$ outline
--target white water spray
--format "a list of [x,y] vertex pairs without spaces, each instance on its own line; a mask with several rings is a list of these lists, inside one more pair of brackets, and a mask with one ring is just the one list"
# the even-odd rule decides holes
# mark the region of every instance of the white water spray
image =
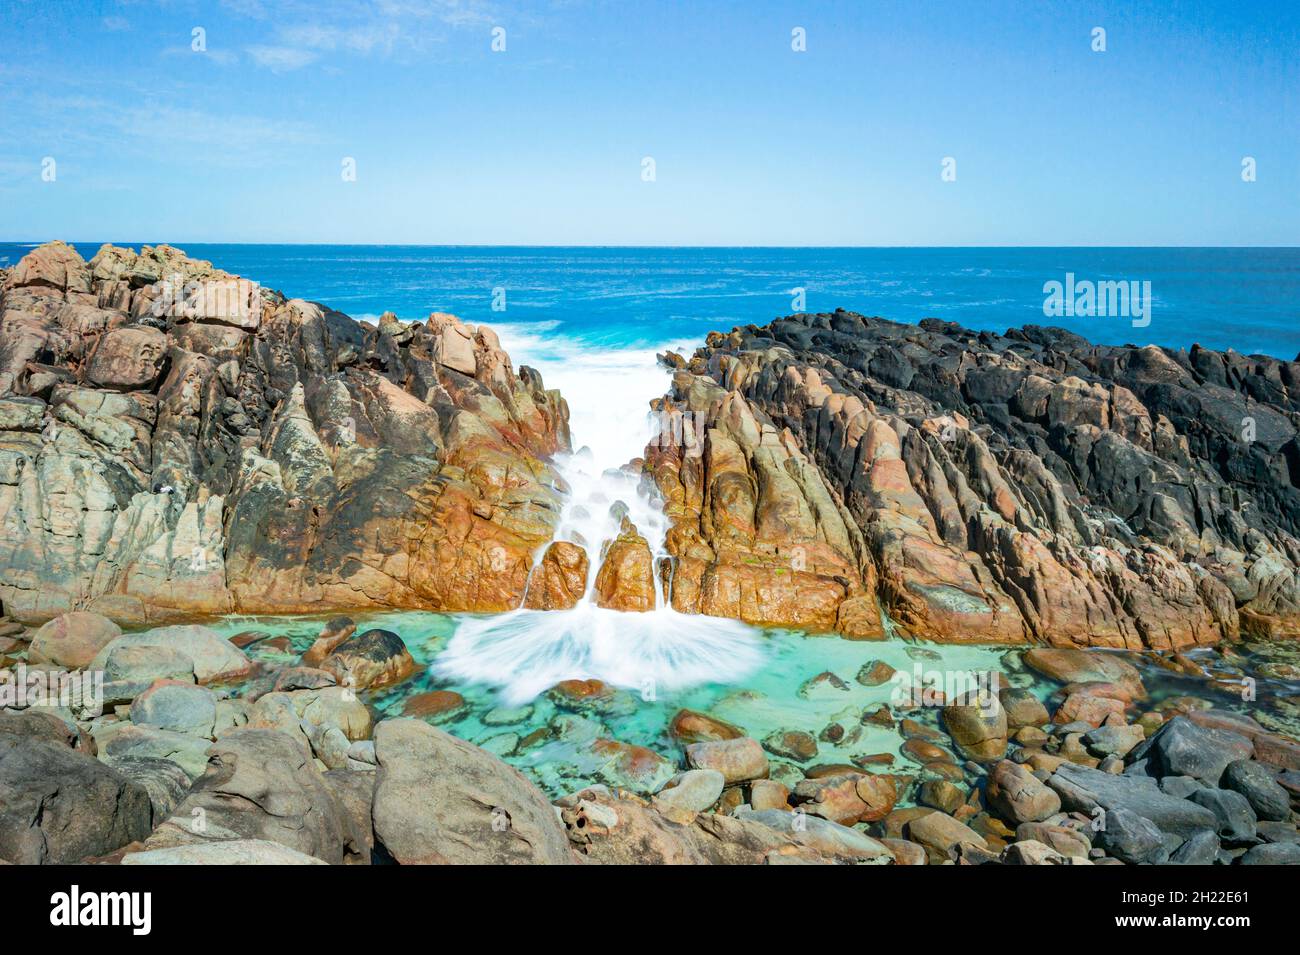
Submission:
[[[586,591],[578,606],[564,611],[517,610],[504,614],[464,621],[432,668],[440,677],[499,686],[504,703],[523,703],[565,679],[598,679],[612,685],[634,689],[649,699],[659,690],[670,691],[702,683],[739,681],[759,667],[765,654],[753,628],[731,619],[677,613],[667,604],[659,575],[655,574],[656,608],[649,612],[621,612],[596,606],[593,591],[605,544],[617,536],[624,513],[648,543],[656,566],[666,557],[665,540],[669,523],[656,496],[646,492],[639,477],[618,467],[641,452],[653,434],[646,398],[665,391],[668,376],[654,364],[655,349],[592,349],[564,339],[541,340],[509,326],[496,328],[507,350],[520,363],[537,367],[549,387],[558,387],[571,403],[575,437],[593,436],[596,443],[570,455],[557,455],[555,466],[569,488],[554,537],[583,546],[589,563]],[[544,544],[534,556],[534,567],[547,549]]]

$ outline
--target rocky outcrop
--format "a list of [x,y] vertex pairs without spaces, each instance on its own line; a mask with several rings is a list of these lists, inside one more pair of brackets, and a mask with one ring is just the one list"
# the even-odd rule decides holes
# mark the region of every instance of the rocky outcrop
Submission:
[[63,242],[34,249],[0,280],[0,601],[13,619],[37,623],[71,610],[92,610],[134,627],[199,614],[230,612],[319,612],[322,607],[503,611],[520,606],[535,550],[549,539],[559,510],[549,455],[568,446],[567,406],[530,368],[515,371],[493,332],[440,313],[407,325],[387,315],[373,328],[320,304],[289,298],[161,245],[135,251],[104,245],[89,262]]
[[677,360],[671,393],[655,404],[664,427],[646,452],[645,467],[665,497],[670,518],[671,598],[677,609],[871,636],[882,632],[876,601],[894,624],[913,636],[951,642],[1018,642],[1166,649],[1213,642],[1242,633],[1286,635],[1300,632],[1300,364],[1235,353],[1094,345],[1064,330],[1030,326],[996,336],[929,319],[914,327],[842,312],[804,314],[711,336],[689,361]]

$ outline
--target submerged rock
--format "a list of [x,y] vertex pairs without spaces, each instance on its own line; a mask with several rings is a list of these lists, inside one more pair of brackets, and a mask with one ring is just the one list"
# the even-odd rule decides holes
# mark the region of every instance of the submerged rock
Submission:
[[722,774],[727,783],[736,783],[768,777],[769,768],[768,759],[759,743],[751,738],[744,737],[734,739],[693,743],[686,747],[687,762],[692,768],[716,770]]

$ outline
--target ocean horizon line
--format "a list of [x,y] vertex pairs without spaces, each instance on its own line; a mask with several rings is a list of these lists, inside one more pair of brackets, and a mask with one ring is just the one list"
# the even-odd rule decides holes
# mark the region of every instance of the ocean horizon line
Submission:
[[968,250],[1127,250],[1216,251],[1223,250],[1258,251],[1300,250],[1300,243],[1285,245],[1256,245],[1234,244],[1208,245],[1105,244],[1045,245],[970,244],[956,245],[882,245],[680,244],[468,243],[418,243],[243,241],[171,239],[141,240],[33,239],[0,239],[0,245],[39,246],[56,240],[72,245],[107,244],[123,246],[140,245],[201,245],[247,247],[342,247],[388,249],[400,248],[445,249],[605,249],[628,250],[817,250],[832,251],[877,250],[953,251]]

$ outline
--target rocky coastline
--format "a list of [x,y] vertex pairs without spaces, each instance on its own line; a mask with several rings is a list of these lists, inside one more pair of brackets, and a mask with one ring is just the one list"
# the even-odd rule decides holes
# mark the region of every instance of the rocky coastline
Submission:
[[[0,861],[16,864],[1300,864],[1300,743],[1273,714],[1247,708],[1294,692],[1300,664],[1252,668],[1251,647],[1294,642],[1299,609],[1299,365],[1258,356],[1093,345],[1060,330],[1029,327],[997,336],[930,320],[915,328],[848,313],[801,315],[713,335],[692,357],[662,356],[674,370],[671,393],[652,402],[661,430],[631,469],[661,495],[672,525],[661,561],[629,519],[595,566],[554,532],[565,488],[551,462],[570,447],[567,404],[531,368],[515,369],[492,331],[437,312],[425,322],[364,324],[319,304],[288,298],[167,247],[103,248],[88,262],[67,244],[48,243],[0,276]],[[636,693],[595,680],[566,680],[526,707],[480,706],[464,688],[431,679],[411,634],[359,621],[388,611],[483,612],[572,608],[591,573],[598,606],[631,614],[653,611],[657,584],[677,611],[839,636],[861,652],[854,670],[819,672],[797,686],[799,698],[828,700],[833,718],[761,732],[709,711],[680,707],[646,739],[620,737],[611,727],[642,704]],[[904,686],[883,650],[905,640],[909,659],[942,661],[937,645],[998,646],[998,665],[978,687],[954,692],[919,686],[865,706],[852,694]],[[562,792],[540,785],[531,768],[551,746],[579,753],[589,781]],[[334,614],[301,639],[265,622],[228,635],[216,623],[232,614]],[[487,731],[471,741],[449,732],[469,710]]]

